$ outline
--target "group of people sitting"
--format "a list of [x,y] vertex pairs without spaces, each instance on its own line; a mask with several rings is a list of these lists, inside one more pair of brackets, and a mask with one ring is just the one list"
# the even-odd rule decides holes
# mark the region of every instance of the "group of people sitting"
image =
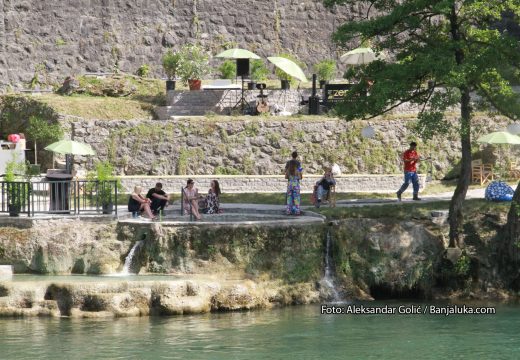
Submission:
[[[198,221],[202,219],[201,213],[206,214],[216,214],[221,212],[219,198],[221,194],[220,186],[217,180],[211,181],[209,190],[207,196],[199,195],[198,190],[194,185],[194,180],[188,178],[187,184],[182,190],[183,214],[186,215],[193,214]],[[154,187],[149,190],[145,197],[141,194],[142,190],[142,186],[135,186],[133,192],[130,196],[128,204],[128,211],[137,216],[145,214],[149,219],[156,220],[158,215],[167,207],[171,197],[162,190],[163,184],[159,182]]]

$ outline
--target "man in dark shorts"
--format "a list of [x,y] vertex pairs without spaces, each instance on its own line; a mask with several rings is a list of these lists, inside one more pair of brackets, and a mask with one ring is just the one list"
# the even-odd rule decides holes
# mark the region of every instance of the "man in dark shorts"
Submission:
[[158,215],[159,211],[164,211],[165,206],[166,207],[169,200],[169,196],[162,190],[162,183],[156,183],[155,187],[150,189],[147,194],[146,197],[151,200],[151,205],[150,207],[154,215]]

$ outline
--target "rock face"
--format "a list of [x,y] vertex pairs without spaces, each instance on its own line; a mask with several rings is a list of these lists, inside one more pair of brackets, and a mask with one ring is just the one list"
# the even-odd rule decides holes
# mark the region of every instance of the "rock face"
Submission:
[[186,43],[201,42],[213,55],[231,45],[247,48],[264,57],[284,52],[292,52],[310,67],[324,58],[338,56],[330,39],[332,32],[355,13],[345,7],[324,8],[322,2],[312,1],[261,0],[252,2],[247,0],[129,0],[69,0],[64,2],[28,0],[24,1],[0,0],[0,85],[5,88],[9,83],[21,88],[37,75],[39,81],[62,79],[69,75],[86,72],[112,72],[118,69],[133,74],[143,64],[149,64],[154,75],[163,75],[160,59],[166,48],[177,48]]
[[444,224],[435,224],[429,220],[368,219],[364,218],[336,220],[329,226],[323,224],[301,225],[265,225],[204,224],[105,222],[74,219],[22,221],[5,220],[0,230],[0,263],[12,263],[16,273],[110,273],[121,267],[131,247],[139,242],[131,268],[134,272],[163,273],[165,280],[108,281],[102,278],[94,282],[69,282],[61,280],[29,282],[0,281],[0,316],[62,316],[81,317],[167,315],[201,313],[211,311],[262,308],[280,305],[313,303],[330,297],[330,289],[324,289],[324,256],[326,233],[330,231],[332,242],[330,253],[336,291],[346,299],[416,298],[423,297],[507,298],[508,292],[502,290],[497,274],[493,254],[497,231],[505,220],[494,214],[481,214],[473,217],[465,225],[465,253],[450,261],[445,258]]
[[[234,119],[223,121],[208,119],[199,119],[159,121],[80,121],[76,118],[65,118],[63,123],[75,140],[91,144],[100,160],[110,160],[121,174],[130,175],[251,174],[266,175],[279,174],[293,150],[299,151],[306,174],[322,174],[323,167],[335,162],[340,166],[344,174],[357,173],[384,174],[401,173],[400,155],[407,147],[408,140],[417,138],[412,130],[413,119],[386,119],[370,121],[347,121],[325,117],[306,120],[291,117],[282,119],[272,118],[264,119],[256,117],[250,120]],[[432,172],[433,178],[453,177],[457,172],[457,163],[460,157],[460,143],[454,127],[448,135],[434,137],[432,141],[420,142],[420,154],[432,158],[432,162],[422,164],[421,173]],[[508,123],[506,119],[498,118],[492,123],[488,118],[476,116],[473,137],[502,128]],[[482,158],[486,162],[493,162],[494,156],[487,147],[482,154],[476,153],[475,158]],[[372,126],[376,135],[369,140],[360,134],[365,126]],[[519,151],[511,148],[510,157],[520,155]],[[87,159],[78,159],[80,167],[86,166]]]
[[52,283],[38,282],[24,282],[20,283],[0,282],[0,317],[17,316],[37,316],[86,318],[194,314],[223,310],[244,310],[294,304],[308,304],[319,300],[319,293],[310,284],[294,285],[267,282],[257,283],[247,280],[226,281],[193,279],[188,280],[163,281],[79,282],[70,283],[57,281]]
[[407,296],[418,297],[430,295],[433,286],[436,269],[436,265],[441,258],[444,250],[444,244],[438,228],[427,222],[404,221],[398,222],[393,219],[347,219],[339,222],[331,230],[334,241],[333,258],[336,268],[337,277],[341,282],[345,292],[352,297],[374,297],[378,298]]
[[146,226],[139,224],[119,223],[119,238],[133,243],[140,240],[144,242],[135,255],[134,269],[144,272],[154,272],[196,274],[245,274],[256,277],[266,277],[272,279],[283,279],[290,283],[312,282],[318,280],[322,274],[324,228],[317,224],[303,225],[248,225],[218,224],[193,226],[189,224],[183,225],[150,224]]
[[2,263],[12,264],[14,273],[67,274],[74,273],[81,274],[85,273],[96,274],[102,274],[113,273],[120,269],[131,244],[123,242],[117,240],[116,223],[112,221],[91,222],[73,219],[40,220],[28,221],[26,225],[20,228],[20,224],[6,224],[7,219],[3,219],[3,225],[0,229],[0,259]]

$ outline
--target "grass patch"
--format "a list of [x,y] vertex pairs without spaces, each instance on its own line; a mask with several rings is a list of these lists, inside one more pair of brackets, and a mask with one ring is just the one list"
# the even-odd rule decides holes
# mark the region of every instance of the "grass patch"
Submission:
[[[419,193],[423,195],[428,195],[452,192],[455,190],[457,183],[457,179],[452,179],[454,180],[449,180],[435,181],[428,183],[426,189],[425,189]],[[482,189],[486,188],[487,184],[485,185],[474,184],[470,184],[468,190]],[[516,186],[516,183],[509,183],[512,187]]]
[[48,95],[42,95],[39,99],[54,109],[58,113],[63,114],[77,116],[87,119],[96,119],[111,120],[116,119],[120,120],[137,119],[152,119],[151,105],[143,102],[126,98],[96,97],[85,95],[62,96],[60,95],[50,94]]
[[[354,218],[393,218],[401,220],[414,219],[429,219],[432,210],[448,210],[450,201],[442,201],[418,203],[397,203],[380,205],[328,208],[324,207],[314,210],[331,219]],[[504,212],[509,211],[510,203],[495,203],[480,199],[471,199],[464,202],[463,212],[467,214],[472,213]]]
[[[154,116],[152,111],[154,106],[166,105],[165,82],[157,79],[149,79],[126,75],[118,75],[113,77],[101,78],[86,76],[78,77],[79,86],[85,93],[66,96],[55,94],[41,95],[38,99],[55,109],[58,113],[77,116],[87,119],[101,119],[106,120],[119,119],[123,120],[134,119],[150,119]],[[121,92],[130,94],[123,97],[104,96],[106,89],[122,89]]]

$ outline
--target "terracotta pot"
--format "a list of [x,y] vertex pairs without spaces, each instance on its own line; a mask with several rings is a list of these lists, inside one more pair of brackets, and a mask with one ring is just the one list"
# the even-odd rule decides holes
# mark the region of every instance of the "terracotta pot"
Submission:
[[199,79],[192,79],[188,80],[188,82],[190,91],[196,90],[200,90],[201,88],[201,80]]

